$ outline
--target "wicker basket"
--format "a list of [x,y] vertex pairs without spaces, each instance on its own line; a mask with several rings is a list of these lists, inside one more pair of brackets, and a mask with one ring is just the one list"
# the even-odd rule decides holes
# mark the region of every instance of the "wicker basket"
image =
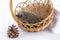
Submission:
[[[52,4],[50,0],[46,0],[42,1],[43,0],[36,1],[38,0],[33,0],[33,2],[30,1],[32,0],[26,0],[25,2],[21,2],[17,5],[15,10],[14,11],[12,5],[13,7],[12,2],[12,0],[10,0],[10,9],[12,13],[12,15],[18,24],[19,27],[23,29],[28,31],[35,32],[42,30],[43,30],[47,27],[49,26],[49,25],[52,21],[54,17],[54,12]],[[32,13],[38,16],[38,17],[42,17],[44,19],[39,22],[32,24],[33,23],[29,24],[24,23],[16,16],[17,10],[22,11],[27,11]],[[42,12],[42,13],[41,14],[41,12]]]

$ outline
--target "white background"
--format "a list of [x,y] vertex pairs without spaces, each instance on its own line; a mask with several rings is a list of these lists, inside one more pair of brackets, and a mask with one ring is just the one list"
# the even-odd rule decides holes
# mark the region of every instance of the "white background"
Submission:
[[[0,0],[0,40],[60,40],[60,34],[56,34],[42,31],[40,32],[33,32],[35,33],[24,31],[19,29],[19,31],[20,33],[18,38],[12,39],[7,37],[7,32],[8,26],[13,24],[17,25],[17,24],[11,15],[11,13],[9,7],[9,1],[11,0]],[[60,0],[52,0],[55,10],[56,8],[59,12],[60,10]],[[14,1],[17,2],[17,1],[18,0]],[[22,1],[23,1],[24,0],[22,0]]]

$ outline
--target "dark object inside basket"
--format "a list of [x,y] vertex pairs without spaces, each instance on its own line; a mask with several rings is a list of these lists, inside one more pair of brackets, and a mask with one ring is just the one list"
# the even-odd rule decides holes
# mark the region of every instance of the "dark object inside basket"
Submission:
[[33,13],[27,12],[20,12],[22,13],[18,12],[18,14],[16,16],[21,19],[22,22],[27,23],[36,23],[41,21],[41,19],[40,19],[35,15]]

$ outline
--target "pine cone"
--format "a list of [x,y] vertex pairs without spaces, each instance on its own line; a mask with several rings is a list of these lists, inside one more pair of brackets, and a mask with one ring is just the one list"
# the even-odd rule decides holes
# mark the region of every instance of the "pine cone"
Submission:
[[17,26],[13,24],[12,26],[9,26],[7,34],[8,34],[8,37],[13,38],[14,38],[18,37],[19,33],[19,30],[16,30],[19,28],[15,27]]

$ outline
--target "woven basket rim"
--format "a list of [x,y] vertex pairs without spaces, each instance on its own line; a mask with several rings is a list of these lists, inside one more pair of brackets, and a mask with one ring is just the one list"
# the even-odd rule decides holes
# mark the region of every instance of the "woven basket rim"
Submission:
[[[49,7],[52,8],[51,11],[51,13],[45,18],[41,21],[40,22],[32,23],[27,24],[28,25],[34,25],[38,23],[41,23],[48,18],[51,14],[53,10],[53,7]],[[17,7],[18,6],[16,6],[15,11]],[[22,21],[20,20],[22,23],[23,23]],[[25,24],[27,23],[25,23],[23,24]],[[32,4],[33,4],[33,3],[32,2]],[[18,5],[19,5],[19,4],[18,3]],[[30,3],[30,5],[31,5],[31,4]],[[15,12],[16,14],[16,11]]]

